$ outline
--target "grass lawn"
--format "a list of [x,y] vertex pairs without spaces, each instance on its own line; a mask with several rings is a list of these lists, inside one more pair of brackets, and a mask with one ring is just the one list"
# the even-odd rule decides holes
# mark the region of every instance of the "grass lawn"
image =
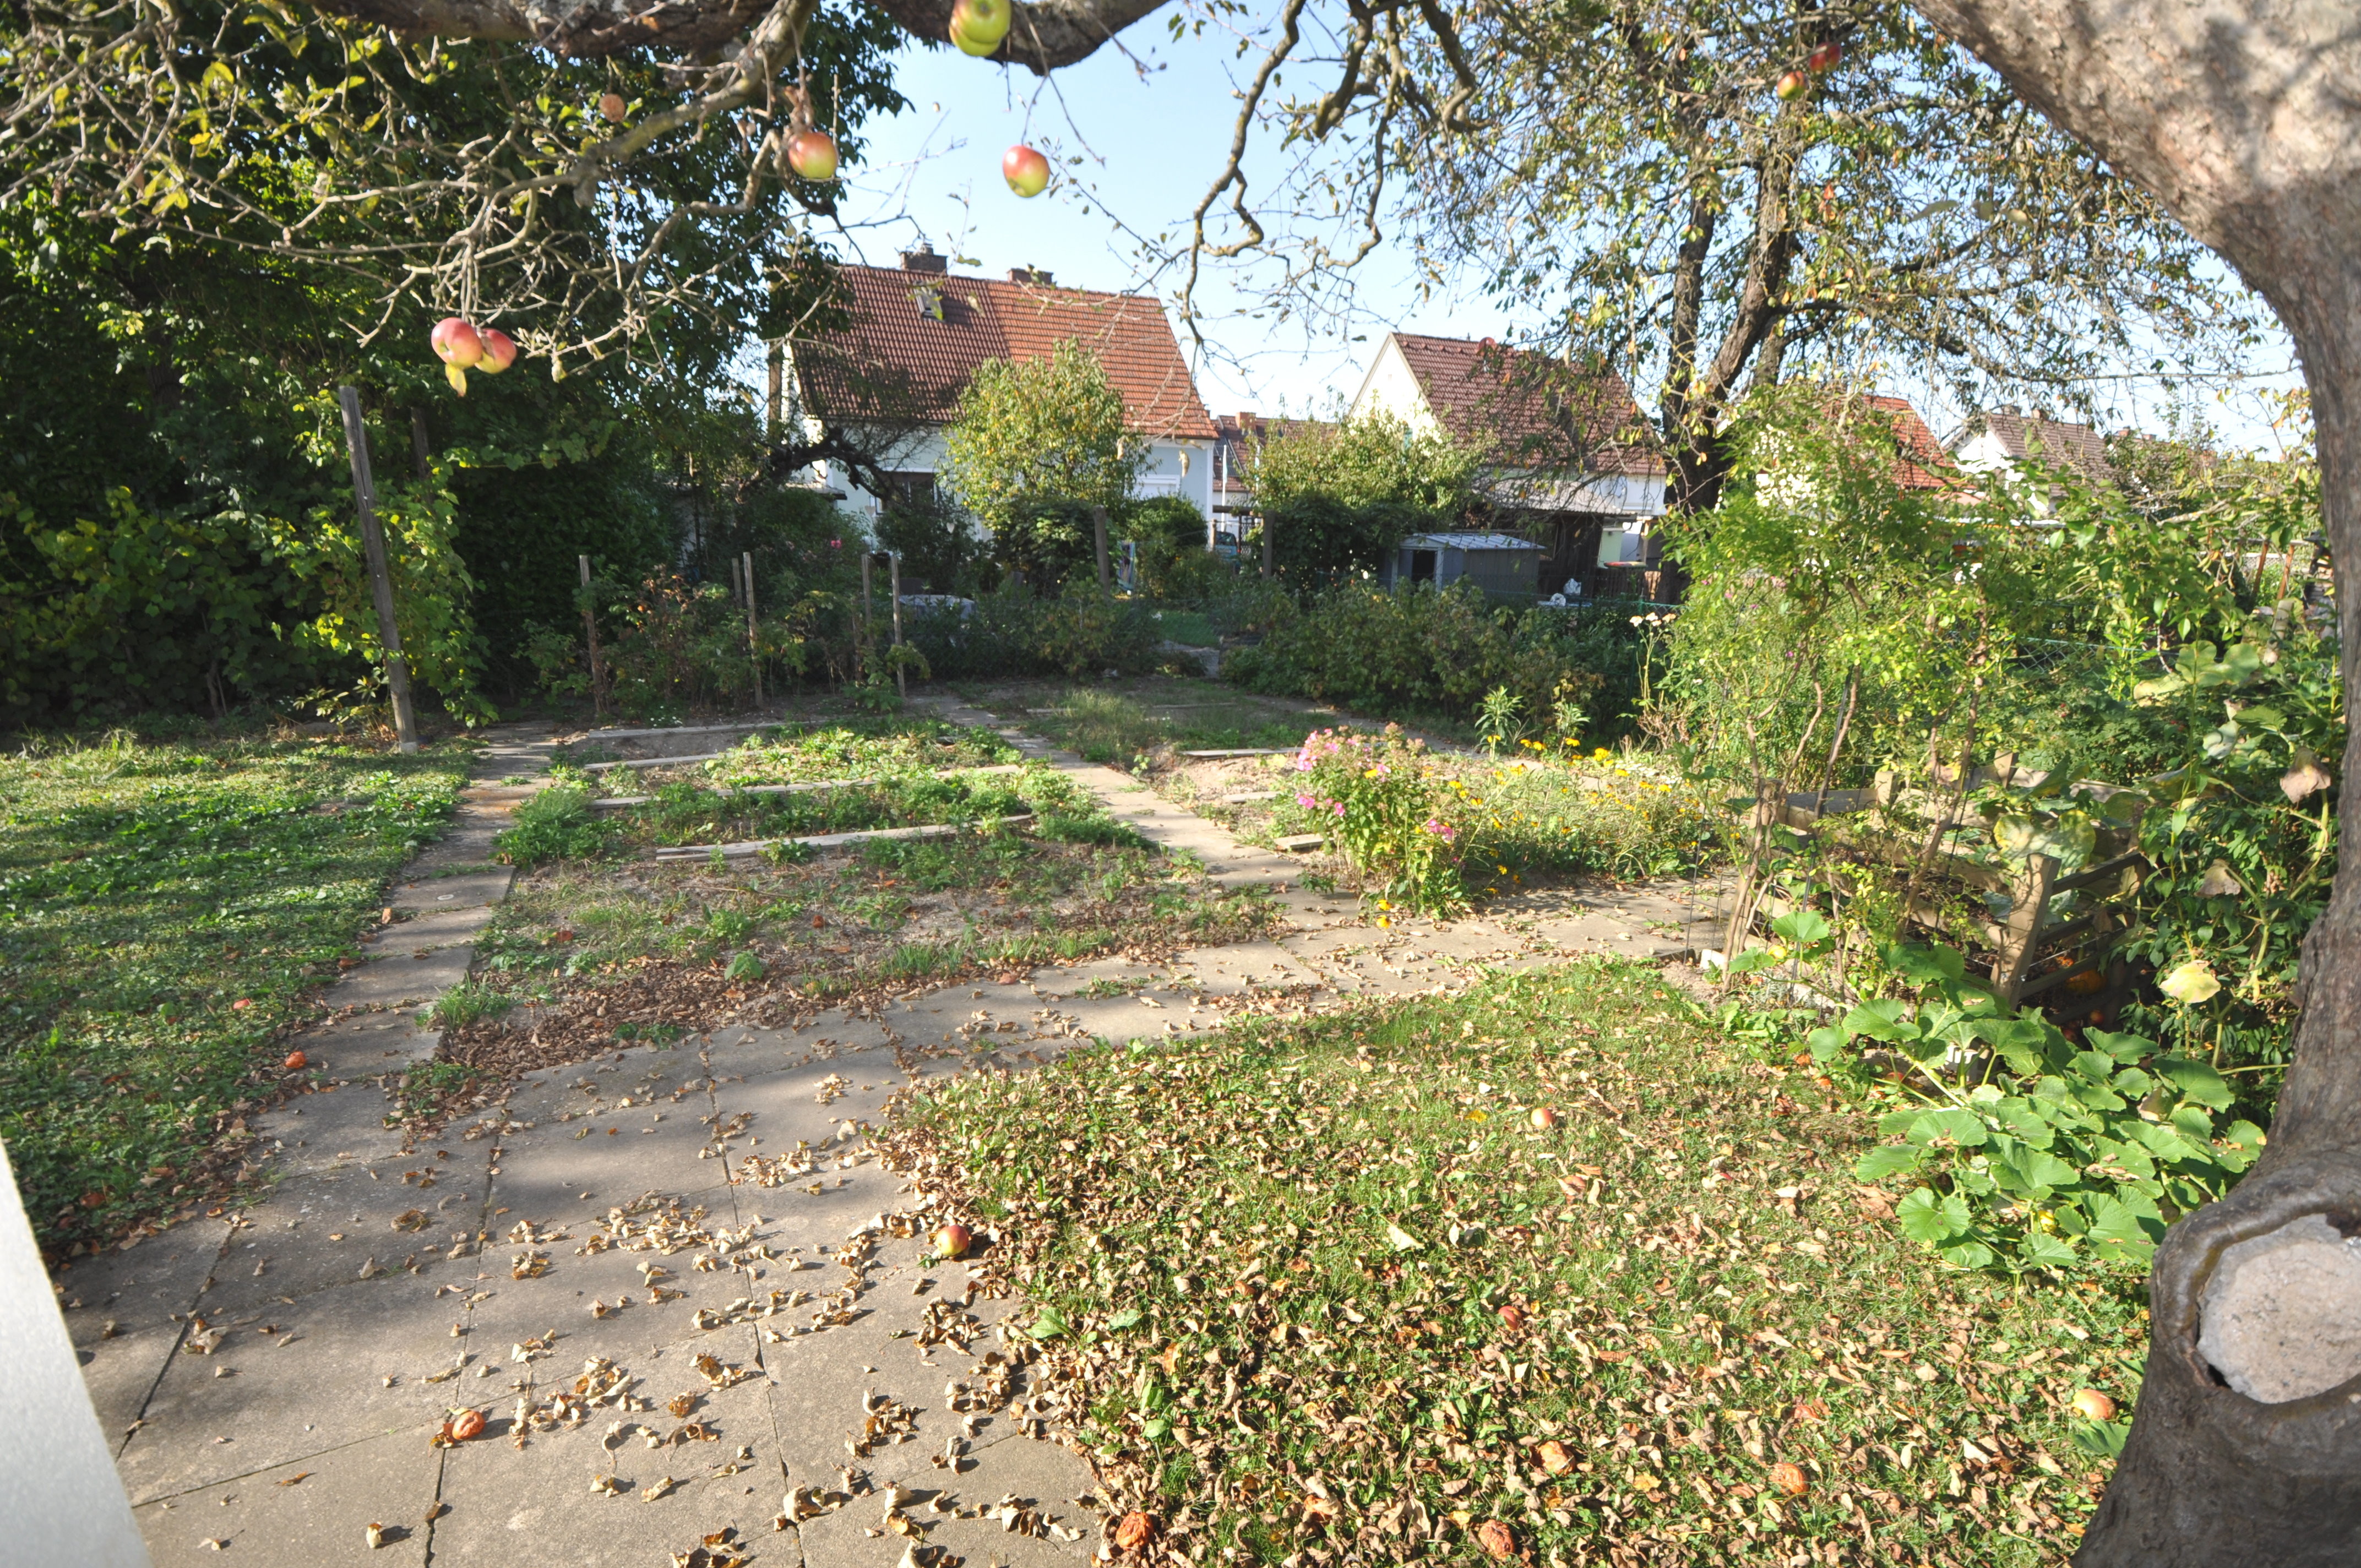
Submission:
[[278,1082],[281,1033],[309,1016],[313,988],[336,972],[396,869],[429,841],[452,808],[467,764],[467,747],[448,742],[410,758],[327,740],[144,744],[124,739],[92,747],[27,751],[0,759],[0,1128],[43,1246],[62,1251],[104,1242],[211,1193],[244,1139],[239,1114]]
[[1052,683],[998,688],[976,696],[983,707],[1094,762],[1131,769],[1136,760],[1188,750],[1292,746],[1300,743],[1305,731],[1326,719],[1288,712],[1290,706],[1245,695],[1213,682],[1191,679],[1160,679],[1114,685],[1069,686]]
[[1787,1067],[1755,1059],[1650,969],[1601,959],[1487,981],[1459,997],[1408,1000],[1129,1049],[1096,1048],[1024,1077],[966,1079],[909,1106],[892,1157],[997,1234],[982,1266],[1035,1303],[1017,1315],[1040,1340],[1063,1421],[1096,1453],[1113,1506],[1145,1510],[1184,1560],[1327,1563],[1521,1556],[1529,1563],[1803,1563],[2026,1564],[2061,1562],[2095,1500],[2102,1432],[2068,1410],[2081,1387],[2131,1400],[2146,1349],[2142,1307],[2121,1278],[2037,1288],[1947,1269],[1881,1217],[1893,1199],[1850,1179],[1874,1115]]

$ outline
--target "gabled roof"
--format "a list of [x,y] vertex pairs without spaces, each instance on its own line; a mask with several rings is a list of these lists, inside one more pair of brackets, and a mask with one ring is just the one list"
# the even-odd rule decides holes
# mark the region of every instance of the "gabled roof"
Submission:
[[839,269],[837,302],[850,319],[845,330],[793,344],[799,382],[817,413],[838,420],[913,423],[946,423],[976,370],[988,360],[1030,362],[1049,358],[1060,343],[1074,341],[1093,351],[1126,403],[1126,424],[1144,434],[1211,440],[1215,434],[1162,308],[1155,298],[916,270],[849,266]]
[[2011,460],[2024,462],[2037,457],[2049,465],[2070,468],[2093,482],[2106,483],[2116,476],[2106,455],[2103,441],[2093,426],[2025,414],[2015,409],[2002,409],[1972,414],[1952,443],[1953,452],[1977,435],[1989,432]]
[[1532,350],[1503,347],[1496,343],[1395,332],[1389,336],[1417,380],[1430,411],[1455,440],[1491,444],[1501,461],[1541,467],[1562,466],[1579,456],[1590,473],[1662,476],[1666,468],[1625,382],[1609,370],[1571,376],[1565,366]]
[[1901,460],[1896,478],[1903,488],[1949,488],[1957,487],[1960,478],[1949,455],[1909,401],[1898,396],[1868,394],[1861,400],[1889,419]]

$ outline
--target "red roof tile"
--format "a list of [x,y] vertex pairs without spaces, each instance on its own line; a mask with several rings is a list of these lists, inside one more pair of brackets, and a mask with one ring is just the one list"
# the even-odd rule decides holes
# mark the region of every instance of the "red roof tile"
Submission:
[[2014,409],[2002,409],[1971,415],[1960,435],[1963,440],[1984,429],[1995,436],[2010,457],[2021,461],[2036,456],[2051,465],[2070,468],[2090,480],[2103,483],[2114,479],[2114,470],[2106,455],[2104,442],[2093,426],[2024,414]]
[[1861,400],[1890,421],[1901,461],[1897,477],[1903,488],[1951,488],[1960,484],[1960,477],[1949,454],[1907,400],[1901,397],[1870,394]]
[[1152,297],[888,269],[846,267],[840,269],[840,302],[851,319],[848,330],[796,345],[799,378],[818,412],[839,418],[936,422],[948,421],[978,367],[992,359],[1024,363],[1048,358],[1060,342],[1077,342],[1093,351],[1125,400],[1127,424],[1145,434],[1212,440],[1217,433],[1201,400],[1160,303]]
[[1559,362],[1531,350],[1502,347],[1495,343],[1396,333],[1392,334],[1436,417],[1458,441],[1492,441],[1503,458],[1543,467],[1580,459],[1589,473],[1661,475],[1666,468],[1625,382],[1610,371],[1574,378]]

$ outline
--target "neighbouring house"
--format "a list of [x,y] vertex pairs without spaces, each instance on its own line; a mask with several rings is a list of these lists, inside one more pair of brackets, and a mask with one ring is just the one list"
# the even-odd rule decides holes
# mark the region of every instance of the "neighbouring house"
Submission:
[[[2035,461],[2069,471],[2095,485],[2112,485],[2117,477],[2100,434],[2092,425],[2059,421],[2007,406],[1971,415],[1948,444],[1950,458],[1967,474],[1997,474],[2017,478],[2028,464]],[[2034,510],[2046,515],[2052,499],[2045,494],[2033,497]]]
[[[1044,270],[1014,269],[1005,280],[950,273],[946,258],[924,247],[903,255],[900,269],[846,266],[839,270],[839,303],[849,321],[841,330],[785,345],[783,393],[786,416],[816,442],[825,431],[841,435],[875,461],[889,489],[903,497],[931,498],[945,455],[944,433],[975,370],[988,360],[1024,362],[1048,358],[1060,343],[1076,342],[1093,351],[1124,400],[1127,424],[1148,446],[1148,458],[1136,487],[1140,496],[1182,495],[1210,517],[1216,430],[1201,400],[1161,304],[1155,297],[1059,287]],[[842,492],[854,508],[873,517],[890,498],[871,493],[838,463],[815,463],[808,477]]]
[[1479,488],[1502,532],[1519,532],[1539,547],[1538,585],[1546,595],[1565,591],[1568,597],[1657,597],[1663,585],[1654,521],[1664,513],[1667,468],[1625,383],[1610,371],[1577,372],[1535,351],[1503,347],[1496,343],[1395,332],[1382,342],[1349,406],[1355,417],[1384,410],[1419,429],[1444,432],[1487,453],[1488,469]]
[[1888,420],[1895,440],[1899,463],[1897,483],[1905,489],[1943,489],[1959,488],[1960,476],[1951,455],[1906,398],[1892,395],[1866,394],[1861,401]]

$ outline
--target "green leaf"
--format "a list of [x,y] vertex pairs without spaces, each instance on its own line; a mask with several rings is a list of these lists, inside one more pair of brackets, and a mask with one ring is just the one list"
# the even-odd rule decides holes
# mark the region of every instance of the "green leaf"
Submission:
[[2085,1030],[2085,1039],[2117,1062],[2127,1064],[2136,1063],[2156,1053],[2158,1049],[2156,1043],[2142,1036],[2125,1033],[2115,1033],[2096,1029]]
[[2059,1268],[2070,1266],[2075,1262],[2077,1255],[2071,1242],[2062,1237],[2033,1230],[2025,1235],[2018,1247],[2019,1254],[2028,1266]]
[[1916,1038],[1919,1032],[1916,1024],[1908,1017],[1911,1006],[1900,999],[1881,999],[1858,1005],[1850,1010],[1839,1025],[1848,1034],[1864,1036],[1873,1039],[1894,1041]]
[[1772,922],[1772,930],[1793,948],[1806,950],[1806,956],[1813,956],[1811,951],[1829,940],[1834,930],[1828,919],[1811,909],[1799,909],[1779,916]]
[[1070,1324],[1055,1309],[1045,1306],[1039,1308],[1028,1332],[1030,1336],[1038,1340],[1045,1340],[1063,1336],[1070,1332]]
[[2095,1255],[2109,1262],[2145,1263],[2153,1251],[2153,1245],[2139,1218],[2128,1204],[2117,1198],[2101,1193],[2090,1201],[2091,1223],[2086,1238]]
[[1105,1327],[1111,1332],[1118,1332],[1135,1327],[1146,1318],[1145,1309],[1136,1306],[1123,1309],[1109,1319]]
[[2210,1064],[2191,1058],[2169,1058],[2158,1060],[2152,1065],[2158,1073],[2173,1083],[2187,1099],[2214,1110],[2226,1110],[2232,1102],[2233,1095],[2229,1085]]
[[1854,1168],[1854,1177],[1862,1181],[1875,1181],[1891,1175],[1915,1173],[1924,1158],[1924,1150],[1905,1146],[1884,1146],[1871,1151],[1858,1161]]
[[1938,1254],[1949,1263],[1963,1269],[1979,1269],[1991,1266],[1996,1260],[1996,1255],[1991,1247],[1979,1241],[1970,1240],[1938,1247]]
[[1913,1130],[1912,1142],[1930,1143],[1938,1137],[1947,1138],[1961,1149],[1981,1147],[1986,1140],[1986,1127],[1982,1119],[1969,1111],[1956,1107],[1947,1107],[1925,1113]]
[[2079,1420],[2073,1424],[2072,1438],[2077,1447],[2093,1457],[2111,1460],[2119,1458],[2129,1435],[2129,1421],[2107,1422]]
[[1812,1030],[1806,1037],[1806,1043],[1815,1060],[1824,1066],[1832,1063],[1842,1055],[1848,1042],[1845,1035],[1836,1027],[1824,1026]]
[[1780,960],[1769,947],[1756,946],[1745,949],[1730,961],[1729,968],[1731,974],[1745,974],[1769,969]]
[[1896,1218],[1905,1234],[1913,1240],[1930,1245],[1941,1243],[1966,1233],[1970,1221],[1965,1202],[1956,1193],[1938,1200],[1932,1190],[1924,1187],[1915,1190],[1897,1205]]
[[1925,982],[1959,981],[1965,974],[1965,959],[1962,954],[1949,946],[1938,944],[1926,947],[1896,945],[1887,948],[1885,955],[1889,966],[1906,978]]

